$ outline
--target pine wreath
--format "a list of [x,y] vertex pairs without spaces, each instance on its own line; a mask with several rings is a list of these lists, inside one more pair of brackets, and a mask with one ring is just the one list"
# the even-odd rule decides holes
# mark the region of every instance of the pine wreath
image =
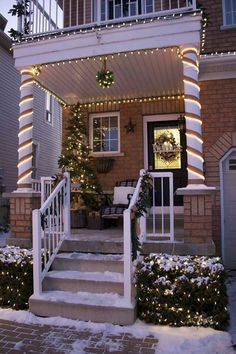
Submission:
[[[174,136],[173,133],[169,132],[165,132],[158,137],[155,141],[153,148],[155,153],[159,153],[161,158],[166,162],[170,163],[171,162],[175,160],[178,156],[179,152],[181,151],[181,147],[177,144]],[[168,142],[168,149],[165,149],[165,146]]]

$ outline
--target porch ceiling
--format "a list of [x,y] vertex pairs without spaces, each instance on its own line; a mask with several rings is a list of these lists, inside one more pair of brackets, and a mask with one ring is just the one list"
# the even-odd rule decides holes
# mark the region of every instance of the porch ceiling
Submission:
[[151,50],[129,53],[121,53],[107,56],[107,69],[112,70],[114,74],[115,82],[110,88],[103,89],[97,85],[96,78],[96,74],[102,67],[102,58],[96,57],[82,60],[44,65],[41,68],[41,72],[37,79],[42,85],[53,92],[69,104],[82,103],[97,102],[107,100],[114,100],[135,98],[157,96],[174,95],[183,93],[183,71],[181,59],[178,56],[177,48],[166,48],[168,49]]

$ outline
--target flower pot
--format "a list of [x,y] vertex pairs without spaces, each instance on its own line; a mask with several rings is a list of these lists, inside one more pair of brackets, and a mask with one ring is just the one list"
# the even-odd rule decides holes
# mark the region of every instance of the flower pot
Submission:
[[95,162],[97,171],[99,173],[107,173],[111,170],[113,165],[114,159],[110,158],[105,158],[105,157],[103,158],[96,158]]

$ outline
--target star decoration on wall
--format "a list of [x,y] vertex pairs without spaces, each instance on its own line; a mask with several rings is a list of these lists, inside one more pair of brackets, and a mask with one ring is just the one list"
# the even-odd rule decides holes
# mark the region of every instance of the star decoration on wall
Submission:
[[136,124],[133,123],[130,117],[129,120],[129,121],[127,125],[125,125],[126,132],[127,134],[130,133],[134,133],[135,131]]

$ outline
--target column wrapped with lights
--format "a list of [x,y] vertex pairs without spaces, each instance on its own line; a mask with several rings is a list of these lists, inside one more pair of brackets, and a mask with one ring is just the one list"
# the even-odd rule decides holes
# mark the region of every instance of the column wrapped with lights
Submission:
[[20,101],[19,130],[18,138],[19,136],[18,157],[18,189],[27,189],[31,188],[32,161],[33,156],[32,151],[32,147],[33,141],[32,137],[33,125],[33,91],[34,81],[33,77],[34,73],[31,69],[25,69],[21,71]]
[[203,145],[202,134],[201,107],[199,100],[200,88],[198,82],[198,76],[199,72],[198,63],[198,52],[196,48],[186,48],[182,50],[183,60],[184,85],[185,101],[186,134],[187,146],[188,172],[188,184],[203,184],[205,179],[203,172],[203,164],[202,143]]

